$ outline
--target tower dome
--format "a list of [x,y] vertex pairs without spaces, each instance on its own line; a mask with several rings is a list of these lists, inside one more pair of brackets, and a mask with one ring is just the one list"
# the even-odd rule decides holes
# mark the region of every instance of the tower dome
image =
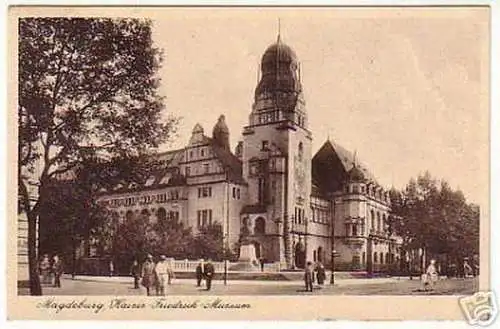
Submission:
[[363,182],[367,179],[366,178],[364,174],[360,168],[355,165],[354,165],[352,169],[349,170],[348,175],[349,181],[354,182]]
[[266,92],[271,93],[279,92],[292,93],[300,93],[302,89],[298,75],[299,62],[296,55],[292,48],[282,42],[278,36],[277,42],[268,47],[262,56],[260,68],[261,68],[262,76],[255,92],[256,96]]
[[229,140],[229,130],[225,121],[225,117],[224,115],[220,115],[217,122],[214,127],[212,132],[212,136],[215,143],[221,147],[225,149],[230,149]]

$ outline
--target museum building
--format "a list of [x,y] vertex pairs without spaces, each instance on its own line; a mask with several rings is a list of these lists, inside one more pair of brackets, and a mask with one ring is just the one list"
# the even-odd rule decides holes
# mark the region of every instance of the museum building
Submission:
[[101,196],[100,202],[116,213],[121,221],[139,215],[152,221],[178,219],[195,232],[205,225],[217,222],[221,225],[229,247],[237,247],[242,231],[246,236],[245,240],[255,246],[256,258],[262,258],[269,262],[280,262],[283,268],[303,268],[307,261],[329,263],[335,250],[335,270],[387,271],[398,263],[401,255],[401,239],[390,233],[388,223],[390,207],[389,194],[362,163],[350,152],[330,139],[312,156],[312,134],[308,126],[308,117],[301,82],[299,61],[294,51],[277,37],[277,42],[268,47],[261,59],[261,72],[248,122],[243,129],[241,140],[232,153],[229,141],[229,130],[222,114],[215,124],[210,135],[197,123],[185,148],[158,154],[163,167],[161,174],[150,177],[143,186],[118,187],[115,191]]

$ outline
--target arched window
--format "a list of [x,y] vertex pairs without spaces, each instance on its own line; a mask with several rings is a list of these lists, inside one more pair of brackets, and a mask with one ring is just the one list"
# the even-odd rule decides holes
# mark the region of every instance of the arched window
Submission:
[[384,257],[383,252],[380,252],[380,264],[384,264]]
[[366,252],[363,252],[362,255],[362,264],[365,265],[366,259]]
[[254,230],[255,234],[265,234],[265,222],[264,218],[260,217],[256,219],[255,224]]
[[387,251],[385,258],[387,264],[391,264],[392,262],[392,258],[391,260],[390,255]]
[[318,261],[323,262],[324,258],[323,256],[324,256],[323,254],[324,252],[322,247],[320,247],[322,246],[318,247],[317,254]]
[[375,251],[373,254],[373,262],[376,263],[378,262],[377,258],[377,254]]
[[386,214],[383,214],[383,230],[386,231],[387,229],[387,219]]
[[375,230],[375,214],[373,209],[370,211],[371,215],[371,230]]
[[380,212],[377,212],[377,231],[381,231],[381,219]]
[[298,157],[299,161],[302,161],[303,157],[303,143],[301,142],[299,142],[298,147]]
[[127,221],[132,220],[134,218],[134,214],[132,210],[128,210],[126,213],[126,217],[125,215]]
[[159,223],[163,224],[166,220],[167,219],[167,215],[166,210],[162,207],[158,209],[157,212],[156,216]]
[[144,208],[141,212],[141,219],[147,222],[149,221],[150,214],[149,210],[145,209]]
[[317,252],[315,249],[313,252],[313,261],[316,262],[317,260]]

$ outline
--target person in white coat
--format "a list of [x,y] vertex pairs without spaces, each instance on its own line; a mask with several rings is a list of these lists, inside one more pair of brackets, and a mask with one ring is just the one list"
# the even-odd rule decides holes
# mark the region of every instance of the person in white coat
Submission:
[[172,273],[169,262],[167,261],[165,256],[161,254],[160,259],[160,260],[156,265],[155,270],[157,278],[157,284],[158,292],[157,290],[158,295],[165,296],[166,292],[166,287],[170,280],[170,277]]

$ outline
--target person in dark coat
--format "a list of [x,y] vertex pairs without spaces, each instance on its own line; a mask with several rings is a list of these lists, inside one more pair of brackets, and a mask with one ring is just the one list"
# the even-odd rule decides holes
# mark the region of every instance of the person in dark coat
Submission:
[[312,262],[307,262],[304,275],[305,287],[306,285],[306,291],[311,292],[313,291],[313,267]]
[[206,289],[208,292],[211,288],[211,284],[215,271],[213,264],[212,264],[209,259],[205,264],[203,270],[206,282]]
[[39,264],[39,267],[40,273],[42,277],[42,283],[46,284],[50,284],[51,282],[50,274],[51,270],[51,265],[49,257],[46,253],[43,257]]
[[203,278],[204,273],[203,272],[202,262],[199,262],[196,268],[196,273],[197,287],[199,287],[201,286],[201,282]]
[[133,276],[134,280],[134,287],[135,289],[139,289],[139,282],[141,275],[141,269],[139,264],[137,260],[134,260],[133,264],[131,267],[130,274]]
[[263,258],[261,258],[259,259],[261,270],[261,272],[264,272],[264,265],[265,263]]
[[146,261],[143,263],[142,268],[141,274],[142,280],[142,284],[146,289],[148,297],[149,295],[150,297],[150,289],[156,285],[155,274],[155,262],[154,264],[152,255],[148,255]]
[[61,260],[57,254],[53,256],[53,259],[52,269],[54,276],[54,287],[56,287],[60,288],[61,286],[60,278],[63,272],[63,265]]
[[316,269],[316,276],[318,284],[318,285],[322,286],[324,283],[326,276],[326,271],[324,265],[320,262],[318,262]]

